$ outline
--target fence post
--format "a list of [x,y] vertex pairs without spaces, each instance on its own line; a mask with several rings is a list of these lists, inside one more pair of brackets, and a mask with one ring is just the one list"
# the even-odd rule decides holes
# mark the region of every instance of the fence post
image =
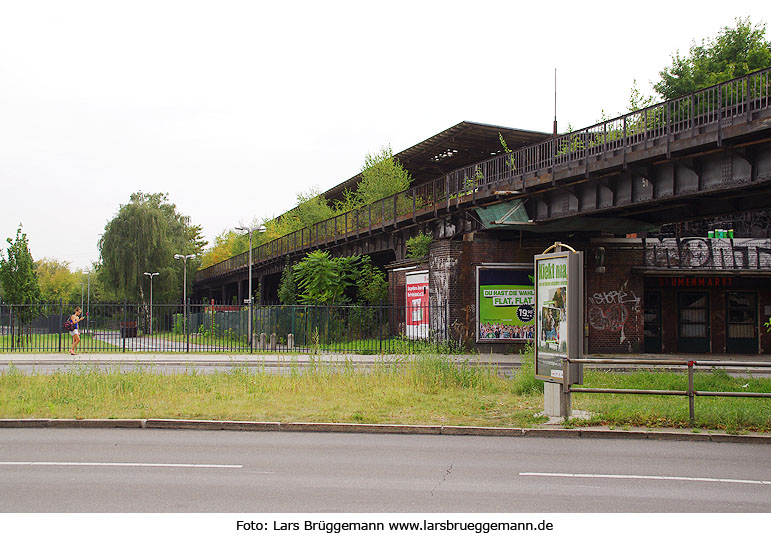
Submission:
[[689,415],[690,423],[692,426],[695,422],[695,415],[694,392],[694,361],[690,360],[686,363],[688,364],[688,389],[689,411]]
[[[188,309],[189,305],[188,300],[186,297],[184,300],[184,321],[186,337],[186,352],[189,353],[190,349],[190,332],[188,319],[189,311]],[[216,313],[212,313],[212,317],[214,322],[216,318]]]
[[377,343],[378,353],[383,354],[383,306],[378,304],[377,311]]
[[59,331],[58,352],[61,353],[62,351],[62,337],[63,315],[63,298],[60,297],[59,308]]
[[569,418],[572,414],[572,409],[570,389],[571,382],[570,375],[570,362],[566,357],[562,362],[563,372],[563,381],[561,385],[560,404],[560,417]]
[[127,299],[124,298],[124,302],[122,310],[122,314],[121,323],[119,323],[119,329],[121,330],[122,340],[122,350],[124,354],[126,350],[126,341],[127,329],[126,327],[127,323],[126,319],[127,315]]

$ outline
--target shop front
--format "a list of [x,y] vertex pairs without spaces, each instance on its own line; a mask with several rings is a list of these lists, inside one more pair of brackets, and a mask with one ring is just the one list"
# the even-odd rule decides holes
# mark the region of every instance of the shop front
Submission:
[[706,274],[702,276],[690,275],[647,276],[644,283],[644,352],[655,353],[700,353],[757,354],[768,351],[765,325],[771,315],[771,277],[718,276]]

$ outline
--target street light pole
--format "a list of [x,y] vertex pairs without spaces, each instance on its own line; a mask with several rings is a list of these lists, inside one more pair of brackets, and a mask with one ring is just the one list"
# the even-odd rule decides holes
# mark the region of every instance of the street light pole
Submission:
[[[87,275],[87,302],[86,313],[87,317],[89,315],[90,307],[90,271]],[[89,323],[90,319],[86,323],[87,332],[88,331],[90,327]]]
[[248,302],[249,306],[248,313],[248,323],[247,327],[248,339],[248,343],[251,347],[253,342],[252,325],[253,317],[253,313],[252,309],[253,301],[252,272],[252,236],[254,231],[262,232],[266,231],[265,225],[261,225],[261,226],[254,228],[240,226],[235,228],[236,230],[248,232],[249,236],[248,276]]
[[[186,285],[186,265],[188,259],[191,259],[196,255],[192,254],[185,255],[179,254],[175,254],[174,257],[176,259],[182,259],[184,262],[183,287],[183,303],[184,325],[184,333],[187,337],[187,308]],[[188,350],[189,348],[189,342],[188,344]]]
[[149,332],[152,336],[153,316],[152,317],[153,310],[153,277],[159,275],[158,271],[153,273],[148,272],[143,273],[150,278],[150,323]]

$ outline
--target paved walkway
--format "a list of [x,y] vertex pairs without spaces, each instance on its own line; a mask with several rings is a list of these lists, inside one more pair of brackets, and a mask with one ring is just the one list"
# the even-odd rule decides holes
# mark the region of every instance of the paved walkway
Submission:
[[[364,368],[379,363],[386,363],[406,359],[407,355],[368,355],[345,353],[331,353],[315,355],[304,353],[290,353],[284,352],[249,354],[191,352],[187,353],[128,352],[124,353],[81,353],[75,356],[64,353],[0,353],[0,373],[11,364],[23,369],[47,372],[82,365],[134,367],[138,365],[183,370],[190,367],[209,371],[226,369],[237,366],[273,369],[289,368],[294,365],[301,367],[314,363],[333,365],[348,364]],[[586,364],[586,368],[602,368],[614,370],[627,370],[640,367],[685,370],[683,366],[666,366],[667,362],[682,362],[693,359],[702,362],[708,361],[737,363],[738,367],[724,368],[728,373],[737,374],[771,375],[771,367],[756,367],[758,363],[771,364],[771,356],[729,355],[702,355],[696,356],[679,354],[667,355],[637,354],[619,355],[612,356],[591,356],[599,361],[606,358],[630,362],[611,365]],[[451,356],[456,362],[495,366],[501,373],[510,373],[521,366],[520,355],[487,353],[457,355]],[[661,361],[660,365],[636,365],[635,360]],[[706,364],[698,369],[710,370],[714,368]]]

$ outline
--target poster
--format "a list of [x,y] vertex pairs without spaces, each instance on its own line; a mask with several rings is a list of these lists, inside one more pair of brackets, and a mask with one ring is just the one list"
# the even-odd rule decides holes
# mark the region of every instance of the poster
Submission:
[[568,254],[536,258],[536,279],[537,301],[536,305],[537,321],[536,375],[546,379],[552,379],[559,380],[563,378],[562,360],[568,356],[569,331],[568,319]]
[[535,335],[535,320],[533,274],[533,268],[529,265],[490,265],[477,267],[477,309],[478,319],[477,342],[503,342],[532,340]]
[[406,334],[408,339],[425,339],[429,337],[429,286],[428,271],[421,271],[406,274]]

